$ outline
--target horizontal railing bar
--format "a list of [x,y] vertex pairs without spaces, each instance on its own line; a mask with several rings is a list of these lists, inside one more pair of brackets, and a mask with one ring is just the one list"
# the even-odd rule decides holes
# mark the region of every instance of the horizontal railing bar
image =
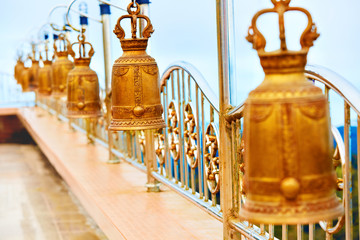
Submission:
[[343,77],[336,73],[331,70],[321,66],[315,65],[307,65],[306,67],[305,74],[307,77],[321,82],[340,95],[351,107],[359,116],[360,114],[360,94],[359,90]]
[[165,81],[169,78],[171,73],[175,70],[177,70],[184,69],[192,78],[199,87],[200,91],[204,94],[204,96],[217,112],[219,112],[219,99],[200,72],[191,64],[184,61],[176,61],[168,66],[164,72],[161,78],[162,79],[161,86],[165,86]]
[[[247,226],[241,222],[237,219],[235,218],[233,218],[229,220],[230,224],[235,230],[239,232],[243,235],[248,238],[259,240],[269,240],[269,235],[266,231],[265,234],[266,235],[261,235],[260,232],[260,228],[254,225],[253,224],[252,229]],[[278,239],[276,238],[274,238],[274,240]]]
[[178,184],[173,181],[167,179],[163,176],[160,174],[156,172],[152,172],[152,176],[160,182],[162,183],[173,190],[192,202],[196,204],[202,209],[203,209],[218,220],[222,222],[222,215],[219,208],[211,206],[211,201],[205,202],[201,199],[199,197],[199,193],[192,194],[192,193],[191,189],[187,190],[180,186],[180,181]]

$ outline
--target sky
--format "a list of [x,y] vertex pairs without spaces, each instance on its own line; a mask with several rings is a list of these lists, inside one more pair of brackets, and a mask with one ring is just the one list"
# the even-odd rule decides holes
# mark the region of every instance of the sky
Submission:
[[[214,91],[218,94],[218,78],[216,16],[215,0],[183,0],[179,1],[169,0],[153,0],[150,6],[150,17],[155,30],[150,42],[150,55],[156,59],[161,73],[173,62],[181,60],[191,63],[200,71]],[[360,58],[360,33],[358,26],[360,22],[360,1],[356,0],[293,0],[291,5],[304,7],[309,10],[318,29],[320,36],[311,49],[308,56],[308,63],[324,66],[334,71],[352,83],[356,89],[360,90]],[[0,10],[0,29],[1,33],[0,44],[0,72],[13,73],[17,48],[28,52],[30,48],[28,42],[39,35],[39,28],[47,22],[48,14],[52,7],[61,4],[67,5],[71,1],[53,0],[23,0],[3,1]],[[233,69],[235,73],[231,89],[233,106],[239,104],[245,100],[249,92],[262,82],[264,75],[256,52],[245,39],[252,17],[258,10],[272,6],[271,0],[234,0],[234,45],[231,50],[234,55]],[[102,37],[101,25],[94,21],[89,20],[89,28],[87,32],[87,40],[93,44],[95,51],[91,66],[98,74],[102,86],[104,81]],[[302,14],[290,15],[285,18],[286,24],[287,44],[290,49],[299,49],[299,36],[307,24]],[[258,26],[268,40],[267,50],[273,50],[278,48],[278,32],[277,17],[268,15],[259,19]],[[122,55],[119,40],[112,34],[111,44],[113,61]],[[98,3],[96,0],[86,0],[89,14],[94,17],[100,19]],[[65,8],[59,8],[51,17],[51,21],[59,25],[63,24]],[[124,12],[112,7],[111,24],[112,30],[117,20]],[[110,0],[124,8],[131,1]],[[79,27],[77,14],[71,14],[71,23]],[[335,111],[333,121],[341,123],[341,117]],[[76,39],[77,33],[73,32],[70,38],[71,42]],[[74,4],[74,9],[78,9],[80,0]],[[339,106],[343,106],[341,101],[337,100]]]

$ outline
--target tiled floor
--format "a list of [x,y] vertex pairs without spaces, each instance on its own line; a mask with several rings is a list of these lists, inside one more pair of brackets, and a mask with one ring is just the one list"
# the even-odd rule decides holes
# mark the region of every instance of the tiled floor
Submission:
[[3,240],[50,240],[80,240],[84,239],[88,240],[107,239],[104,235],[96,226],[79,205],[74,197],[68,191],[67,187],[36,146],[32,145],[10,144],[0,144],[0,239]]

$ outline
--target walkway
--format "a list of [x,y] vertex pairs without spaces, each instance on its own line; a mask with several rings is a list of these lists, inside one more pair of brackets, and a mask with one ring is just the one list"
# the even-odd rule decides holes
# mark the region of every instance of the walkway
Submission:
[[64,183],[39,150],[37,146],[28,144],[0,144],[0,231],[2,240],[50,240],[91,240],[106,239],[99,229],[95,228],[89,224],[93,221],[84,215],[84,211],[76,204],[76,200],[68,190]]

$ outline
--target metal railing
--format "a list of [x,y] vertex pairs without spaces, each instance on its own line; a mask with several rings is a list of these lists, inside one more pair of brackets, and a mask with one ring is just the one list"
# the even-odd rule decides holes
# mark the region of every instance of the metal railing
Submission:
[[[243,105],[236,106],[226,115],[231,141],[230,153],[231,159],[222,159],[218,153],[219,145],[219,112],[219,103],[218,98],[201,74],[191,64],[184,62],[176,62],[167,68],[161,78],[161,95],[164,108],[164,117],[167,124],[167,128],[154,132],[135,131],[117,132],[108,136],[105,118],[89,120],[81,119],[70,121],[66,117],[66,107],[64,99],[56,100],[52,98],[38,98],[38,105],[56,116],[61,120],[69,122],[69,127],[88,133],[89,142],[96,141],[106,146],[110,136],[114,144],[112,151],[115,156],[129,162],[148,174],[148,178],[155,182],[160,182],[175,190],[203,208],[218,219],[222,221],[222,212],[220,199],[222,193],[220,184],[221,174],[221,161],[227,161],[232,171],[231,182],[226,183],[232,186],[231,194],[223,196],[221,198],[232,202],[231,217],[229,223],[232,233],[235,239],[355,239],[358,235],[359,226],[353,224],[359,221],[358,202],[358,165],[360,161],[360,157],[351,155],[350,146],[355,144],[351,139],[351,114],[356,114],[356,124],[360,124],[360,93],[347,81],[329,70],[316,66],[307,66],[305,75],[316,84],[321,86],[330,103],[330,110],[334,112],[332,96],[337,94],[343,102],[344,128],[343,137],[337,128],[332,127],[332,131],[336,145],[334,152],[333,161],[338,177],[338,196],[343,200],[346,215],[336,221],[321,222],[317,224],[290,226],[257,225],[244,221],[239,220],[238,212],[246,198],[242,193],[242,180],[244,171],[243,158],[242,129]],[[105,103],[105,92],[101,90],[101,99]],[[10,84],[5,87],[12,88],[18,89],[15,85]],[[103,110],[106,117],[106,108],[104,103]],[[359,141],[359,130],[357,130],[357,141]],[[356,144],[358,152],[360,147]]]

